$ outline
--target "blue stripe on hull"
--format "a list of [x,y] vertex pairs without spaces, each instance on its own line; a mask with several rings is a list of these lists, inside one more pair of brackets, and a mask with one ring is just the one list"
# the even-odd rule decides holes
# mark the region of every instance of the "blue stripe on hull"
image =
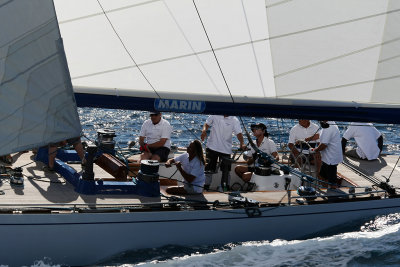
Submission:
[[[205,103],[205,108],[202,114],[212,114],[246,116],[282,118],[298,119],[298,118],[318,120],[348,121],[367,122],[389,123],[400,124],[400,110],[393,108],[338,107],[328,106],[319,107],[315,106],[287,105],[260,104],[242,103],[213,102],[209,101]],[[75,93],[75,97],[77,102],[78,107],[91,107],[117,109],[138,110],[149,111],[154,109],[155,102],[156,98],[133,97],[102,95]],[[175,109],[170,112],[177,112]]]

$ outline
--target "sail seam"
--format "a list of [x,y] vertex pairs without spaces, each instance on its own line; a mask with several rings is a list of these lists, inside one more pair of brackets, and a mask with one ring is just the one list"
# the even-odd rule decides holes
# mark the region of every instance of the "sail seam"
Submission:
[[[132,8],[149,4],[153,4],[152,3],[161,1],[163,0],[153,0],[149,1],[137,4],[127,6],[109,10],[108,9],[107,13],[111,13],[121,11],[123,10]],[[79,17],[61,21],[60,20],[59,24],[63,24],[73,22],[79,20],[85,19],[102,15],[105,14],[102,12],[97,12],[99,13],[95,13],[88,15]]]
[[306,91],[301,92],[297,93],[289,94],[283,95],[285,94],[279,95],[277,96],[280,97],[296,96],[311,93],[319,92],[324,91],[335,89],[352,86],[357,85],[365,84],[370,83],[377,82],[394,79],[399,78],[400,78],[400,75],[397,75],[393,76],[376,79],[351,83],[323,88]]
[[15,0],[10,0],[0,5],[0,9],[1,8],[9,4]]
[[294,0],[283,0],[283,1],[275,3],[270,5],[266,4],[266,8],[269,8],[283,4],[285,4]]
[[253,41],[248,20],[247,15],[243,1],[244,0],[241,0],[242,7],[245,19],[248,32],[252,50],[258,74],[259,79],[263,94],[264,98],[266,96],[265,91],[265,89],[261,74],[260,69],[258,62],[257,57],[255,50]]
[[292,73],[296,72],[313,67],[327,63],[333,61],[346,57],[360,53],[372,49],[398,41],[400,40],[400,37],[381,43],[377,44],[367,47],[344,54],[321,61],[311,64],[295,69],[278,74],[274,76],[274,78],[278,78]]
[[[378,60],[378,64],[376,66],[374,78],[376,79],[379,74],[380,68],[379,64],[381,63],[379,61],[383,55],[384,46],[380,47],[380,48]],[[387,33],[388,21],[388,16],[386,16],[381,38],[382,43],[385,39],[386,33]],[[376,90],[375,84],[373,84],[369,99],[369,101],[373,101],[373,100],[376,96],[375,90]],[[388,1],[386,7],[388,9],[389,9],[390,1]]]
[[278,35],[269,37],[269,40],[272,40],[286,37],[299,34],[323,29],[351,23],[372,18],[390,14],[395,13],[400,11],[400,9],[395,9],[397,10],[393,10],[385,12],[375,14],[367,16],[349,20],[330,24],[312,28],[302,30],[294,32]]
[[212,78],[210,74],[204,65],[202,61],[199,56],[199,52],[198,54],[193,47],[190,42],[179,23],[178,22],[167,4],[165,0],[161,1],[163,2],[167,10],[177,26],[179,30],[189,46],[193,53],[193,55],[195,55],[202,68],[206,74],[213,86],[219,94],[221,94],[215,82]]
[[161,99],[161,97],[155,89],[153,85],[151,84],[149,80],[146,76],[142,70],[137,64],[132,55],[129,51],[122,39],[116,30],[110,19],[106,13],[102,5],[101,6],[100,0],[97,0],[98,3],[102,10],[104,15],[108,21],[112,29],[118,38],[121,44],[130,58],[138,69],[140,73],[141,73],[143,77],[153,90],[158,97],[159,98]]
[[212,51],[218,67],[219,69],[225,84],[229,93],[233,103],[235,103],[234,99],[232,95],[228,84],[224,74],[222,70],[222,68],[219,62],[214,49],[212,45],[211,41],[209,37],[204,24],[201,17],[198,9],[196,5],[195,0],[192,0],[193,4],[198,15],[198,17],[200,21],[207,39]]
[[53,18],[52,18],[47,21],[30,30],[26,32],[25,32],[19,36],[9,41],[3,45],[0,46],[0,48],[5,48],[3,47],[8,46],[13,43],[29,35],[33,32],[37,31],[45,26],[49,25],[50,24],[57,19]]
[[40,65],[49,60],[53,57],[57,55],[59,53],[55,52],[49,56],[39,61],[27,68],[25,70],[18,73],[11,78],[0,83],[0,86],[5,86],[3,85],[9,83],[13,81],[22,75],[26,73],[39,65]]
[[[3,57],[0,57],[0,60],[4,59],[14,54],[20,50],[26,47],[40,39],[45,36],[52,33],[54,30],[53,28],[48,31],[43,33],[44,34],[39,35],[35,38],[23,45]],[[13,42],[15,42],[19,41],[21,39],[14,39]],[[20,38],[22,39],[26,36],[24,36]],[[9,42],[10,45],[12,42]]]
[[[37,99],[41,99],[43,96],[48,94],[48,92],[51,91],[56,88],[61,86],[66,83],[60,83],[49,89],[51,90],[43,92],[35,98],[30,101],[26,102],[22,105],[19,107],[15,109],[13,113],[7,114],[7,116],[0,118],[2,121],[6,119],[11,117],[26,106],[26,104],[31,103],[37,100]],[[13,142],[20,136],[14,136],[14,133],[9,134],[11,135],[5,136],[4,136],[3,140],[5,144],[8,144]],[[31,128],[25,128],[22,132],[21,128],[19,132],[22,133],[28,132],[35,128],[43,122],[38,122],[35,124],[33,124]],[[65,103],[58,106],[65,107],[69,102],[67,99]],[[60,111],[56,109],[56,112],[52,113],[47,112],[47,114],[52,115],[54,115]],[[61,92],[55,95],[55,96],[59,95],[64,93],[65,92]],[[11,137],[15,137],[11,139],[6,139],[11,136]],[[51,140],[49,141],[53,141],[55,140]]]
[[28,104],[33,102],[37,100],[37,99],[41,99],[44,95],[47,95],[49,91],[53,91],[52,90],[65,84],[66,83],[62,82],[54,86],[47,91],[45,91],[40,94],[36,97],[30,101],[24,102],[24,105],[19,106],[21,107],[16,108],[14,112],[9,114],[5,114],[7,115],[3,117],[0,117],[0,120],[4,120],[10,117],[24,107],[25,104]]
[[400,57],[400,55],[396,55],[396,56],[389,57],[378,61],[379,65],[381,63],[387,62],[385,61],[390,61],[396,59]]
[[[78,76],[72,77],[72,79],[77,79],[89,77],[108,73],[116,71],[139,67],[149,65],[155,64],[157,63],[170,61],[188,57],[196,55],[204,54],[212,52],[212,50],[206,50],[198,52],[195,54],[186,54],[184,55],[167,58],[162,59],[160,60],[147,62],[135,65],[127,66],[99,72],[82,75]],[[213,50],[217,51],[243,46],[251,44],[252,43],[250,42],[243,42],[245,43],[241,43],[233,45],[216,48]],[[257,40],[251,42],[254,43],[256,43],[265,41],[269,40],[266,38],[265,38]]]

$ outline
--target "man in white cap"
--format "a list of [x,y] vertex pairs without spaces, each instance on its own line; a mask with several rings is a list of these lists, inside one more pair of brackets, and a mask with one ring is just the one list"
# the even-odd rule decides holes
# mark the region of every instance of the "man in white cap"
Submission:
[[170,150],[171,142],[171,136],[172,128],[169,122],[163,119],[161,112],[155,111],[150,113],[150,119],[146,120],[143,124],[141,128],[139,139],[140,150],[142,151],[140,158],[140,160],[150,159],[159,161],[163,162],[167,161]]

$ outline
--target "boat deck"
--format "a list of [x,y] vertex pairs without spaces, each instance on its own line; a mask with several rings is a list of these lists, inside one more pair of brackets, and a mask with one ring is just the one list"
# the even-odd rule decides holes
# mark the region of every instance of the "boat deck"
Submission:
[[[98,205],[126,205],[169,201],[163,197],[145,197],[134,195],[90,195],[80,194],[74,191],[74,187],[63,179],[63,177],[56,173],[43,172],[44,163],[34,161],[34,156],[32,152],[21,153],[13,154],[13,158],[14,162],[11,167],[23,166],[24,182],[24,186],[19,186],[11,185],[9,179],[3,176],[0,186],[3,195],[0,195],[1,201],[0,207],[10,207],[35,205],[42,206],[61,206],[66,205],[70,206],[77,205],[93,206]],[[347,161],[354,168],[361,170],[365,174],[384,180],[393,172],[390,179],[390,183],[394,186],[400,186],[400,168],[395,166],[398,156],[392,155],[384,155],[375,161],[360,161],[347,159]],[[264,203],[287,203],[288,199],[287,192],[268,191],[268,193],[264,192],[253,192],[243,193],[242,195],[251,199]],[[350,180],[356,185],[362,187],[373,185],[369,182],[357,173],[341,164],[337,170],[340,174]],[[183,199],[198,200],[210,202],[218,201],[221,202],[228,202],[228,194],[216,192],[205,192],[204,194],[195,196],[184,196]],[[95,169],[96,176],[106,178],[111,176],[99,167]],[[71,164],[78,171],[82,170],[80,164]],[[167,186],[161,186],[161,191],[164,195],[168,196],[165,191]],[[296,192],[292,190],[292,196],[296,196]],[[333,194],[324,191],[323,194]]]

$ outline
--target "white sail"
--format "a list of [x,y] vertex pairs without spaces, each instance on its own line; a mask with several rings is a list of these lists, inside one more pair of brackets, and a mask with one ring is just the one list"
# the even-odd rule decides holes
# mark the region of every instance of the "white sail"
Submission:
[[81,128],[70,81],[53,4],[52,0],[26,0],[12,1],[0,0],[0,7],[0,124],[0,155],[2,155],[45,145],[49,143],[80,135]]
[[400,104],[400,93],[399,89],[400,75],[400,36],[398,32],[398,23],[400,16],[400,2],[387,0],[300,0],[298,1],[266,1],[267,8],[271,47],[274,55],[273,60],[277,97],[282,98],[314,99],[367,103]]
[[[113,94],[128,94],[135,90],[147,91],[151,96],[156,96],[155,91],[162,97],[167,93],[196,93],[204,96],[217,95],[226,96],[230,94],[220,72],[198,15],[192,1],[175,0],[171,1],[100,1],[109,19],[109,21],[96,0],[83,1],[55,0],[56,6],[71,72],[74,87],[107,88],[115,89]],[[267,38],[268,34],[264,4],[262,0],[247,1],[225,0],[223,1],[197,1],[197,7],[228,84],[233,95],[242,96],[245,90],[248,96],[275,96],[270,52]]]
[[[387,116],[381,114],[383,106],[390,108],[386,113],[398,113],[400,96],[397,86],[399,82],[399,43],[397,33],[400,2],[387,0],[228,0],[204,0],[200,1],[182,0],[140,0],[132,1],[116,0],[110,1],[98,0],[55,0],[75,92],[79,94],[78,101],[84,96],[83,105],[91,105],[90,101],[99,102],[99,106],[129,108],[131,103],[138,100],[130,100],[123,97],[182,99],[208,101],[208,111],[212,113],[223,113],[220,103],[231,102],[254,105],[228,106],[232,113],[311,117],[322,112],[325,107],[350,107],[341,116],[335,111],[324,116],[334,120],[356,119],[378,121]],[[113,96],[113,98],[89,97],[94,95]],[[352,117],[345,117],[353,112],[361,112]],[[314,107],[311,111],[306,107]],[[291,106],[293,110],[287,113]]]

